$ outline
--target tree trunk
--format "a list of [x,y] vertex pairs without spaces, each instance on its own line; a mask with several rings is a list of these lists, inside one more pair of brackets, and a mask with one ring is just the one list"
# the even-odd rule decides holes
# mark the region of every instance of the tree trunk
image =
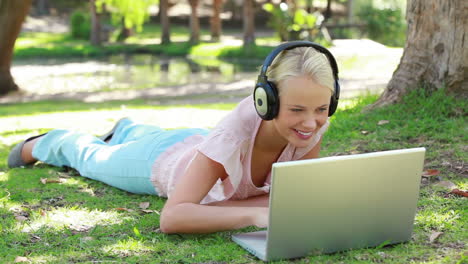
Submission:
[[190,18],[190,27],[191,31],[190,38],[190,43],[195,44],[199,42],[200,38],[200,28],[198,16],[198,4],[199,0],[189,0],[190,5],[192,10]]
[[91,29],[90,40],[92,45],[99,46],[101,45],[101,29],[100,16],[97,12],[96,9],[95,0],[90,0],[90,4],[91,22]]
[[161,42],[163,44],[168,44],[171,42],[170,37],[170,23],[168,14],[169,4],[168,0],[160,0],[159,6],[160,10],[159,12],[161,25],[162,29]]
[[117,41],[122,42],[126,39],[132,35],[132,29],[127,27],[125,21],[125,17],[122,17],[122,28],[121,28],[119,33],[117,37]]
[[306,0],[306,10],[308,13],[312,13],[313,11],[313,0]]
[[50,15],[49,8],[49,1],[47,0],[36,0],[36,6],[35,4],[36,10],[36,12],[38,16]]
[[4,95],[10,92],[19,90],[18,86],[15,83],[11,74],[10,70],[13,54],[13,50],[16,39],[20,33],[22,24],[29,11],[32,0],[0,0],[0,25],[2,25],[0,28],[0,95]]
[[243,12],[244,17],[243,28],[244,31],[243,42],[244,47],[248,47],[252,45],[255,45],[255,38],[254,33],[255,29],[254,18],[254,0],[244,0]]
[[288,8],[292,10],[292,14],[293,13],[297,10],[297,5],[296,0],[289,0],[285,1],[288,6]]
[[332,0],[327,0],[327,4],[326,9],[324,13],[324,22],[328,20],[332,15],[332,11],[331,6]]
[[354,21],[354,0],[348,0],[347,3],[347,19],[349,24],[352,24]]
[[230,20],[231,22],[240,21],[242,20],[242,8],[243,0],[226,0],[224,5],[224,9],[232,14]]
[[468,38],[467,34],[468,24],[468,5],[466,0],[408,0],[407,5],[407,14],[408,28],[406,45],[400,63],[393,75],[384,92],[375,104],[368,108],[374,108],[398,102],[408,90],[422,86],[430,91],[446,87],[448,91],[453,92],[462,97],[468,97]]
[[220,17],[222,2],[222,0],[213,0],[213,14],[211,20],[211,37],[213,41],[219,41],[221,36],[221,32],[222,26]]

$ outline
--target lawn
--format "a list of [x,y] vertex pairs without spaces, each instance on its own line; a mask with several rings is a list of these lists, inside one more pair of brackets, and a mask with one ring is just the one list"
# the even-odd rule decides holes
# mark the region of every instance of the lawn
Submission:
[[[152,106],[143,100],[90,104],[68,101],[2,105],[0,109],[0,257],[0,263],[13,263],[17,257],[22,257],[34,263],[120,262],[129,263],[261,263],[230,240],[231,234],[252,229],[201,235],[167,235],[159,232],[159,214],[166,200],[158,197],[131,194],[79,176],[75,172],[48,166],[40,163],[31,168],[7,169],[6,161],[9,150],[23,138],[55,128],[75,129],[97,134],[102,133],[124,114],[143,122],[158,124],[168,129],[195,126],[212,127],[236,104],[186,105]],[[424,169],[431,170],[431,175],[423,177],[412,239],[408,243],[301,258],[293,261],[299,263],[467,263],[467,198],[451,193],[447,186],[450,182],[460,190],[468,190],[467,171],[467,105],[465,101],[446,95],[443,90],[430,95],[420,91],[415,91],[399,104],[369,112],[361,109],[377,99],[373,95],[342,103],[324,139],[321,156],[337,155],[413,147],[425,147],[427,151]]]

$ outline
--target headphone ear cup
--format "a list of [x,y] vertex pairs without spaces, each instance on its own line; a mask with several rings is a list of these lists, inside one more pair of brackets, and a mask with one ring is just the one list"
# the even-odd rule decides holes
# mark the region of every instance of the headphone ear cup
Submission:
[[257,84],[254,91],[254,103],[257,114],[262,118],[268,114],[268,97],[266,89],[265,89],[263,84]]
[[271,111],[269,114],[268,119],[266,120],[271,120],[275,118],[278,115],[279,111],[279,98],[278,91],[275,84],[271,82],[268,81],[268,86],[270,87],[269,98],[269,107]]
[[254,100],[255,108],[258,114],[262,119],[267,120],[272,120],[277,114],[279,106],[278,105],[278,98],[274,84],[269,82],[264,83],[257,83],[254,92]]
[[330,101],[329,113],[328,114],[329,117],[333,115],[335,112],[337,108],[340,94],[340,86],[337,80],[335,80],[335,89],[334,94],[332,94]]
[[333,95],[332,94],[330,101],[329,111],[328,115],[329,117],[333,115],[335,112],[336,111],[338,102],[335,96]]

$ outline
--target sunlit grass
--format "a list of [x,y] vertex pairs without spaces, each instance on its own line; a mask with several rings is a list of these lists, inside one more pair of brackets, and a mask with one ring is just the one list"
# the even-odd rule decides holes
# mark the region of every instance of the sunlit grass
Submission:
[[103,252],[106,253],[119,256],[122,257],[131,256],[129,255],[137,256],[140,254],[147,253],[145,254],[151,253],[155,253],[152,248],[146,245],[140,240],[136,240],[133,238],[128,238],[130,239],[122,240],[118,241],[116,244],[110,245],[107,246],[102,248]]
[[232,47],[237,47],[237,45],[232,45],[228,46],[222,43],[210,43],[208,44],[200,44],[193,47],[191,51],[193,56],[215,57],[219,57],[221,55],[222,49]]
[[42,255],[40,256],[36,256],[28,258],[28,260],[32,263],[59,263],[60,261],[60,257],[48,255]]
[[53,210],[46,213],[33,214],[30,222],[26,225],[23,223],[18,223],[17,228],[23,232],[34,232],[42,228],[49,228],[56,232],[66,229],[75,229],[77,230],[84,229],[88,230],[97,225],[102,225],[100,226],[119,224],[125,220],[120,213],[109,211],[105,212],[97,210],[82,209],[76,208],[58,208],[60,209]]
[[34,32],[22,32],[18,38],[15,43],[15,48],[26,48],[33,47],[42,46],[60,43],[64,44],[67,43],[84,43],[87,41],[74,40],[70,38],[69,34],[65,33],[56,33]]
[[[141,40],[148,39],[161,39],[162,29],[160,24],[145,24],[142,31],[135,34],[127,39],[126,38],[126,42],[130,43],[134,42],[135,43]],[[177,38],[180,37],[188,38],[190,31],[189,27],[177,25],[175,24],[170,26],[170,31],[171,37]],[[202,37],[210,34],[211,33],[207,30],[201,27],[200,34]]]
[[434,212],[434,208],[429,208],[425,210],[419,211],[416,217],[416,224],[427,230],[449,231],[453,228],[457,220],[461,218],[462,212],[453,210],[449,210],[444,212]]

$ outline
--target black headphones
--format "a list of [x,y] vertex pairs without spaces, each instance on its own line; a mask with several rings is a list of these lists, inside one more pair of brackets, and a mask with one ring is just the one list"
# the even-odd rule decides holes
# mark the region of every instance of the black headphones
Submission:
[[284,50],[289,50],[298,47],[312,47],[326,56],[331,66],[335,81],[334,86],[334,92],[331,97],[328,116],[333,115],[337,108],[340,92],[340,88],[338,80],[338,68],[334,57],[327,49],[320,45],[309,41],[291,41],[280,45],[267,56],[263,64],[254,90],[253,97],[256,110],[260,117],[265,120],[271,120],[275,118],[279,111],[279,100],[278,91],[274,83],[269,81],[266,75],[267,70],[278,54]]

